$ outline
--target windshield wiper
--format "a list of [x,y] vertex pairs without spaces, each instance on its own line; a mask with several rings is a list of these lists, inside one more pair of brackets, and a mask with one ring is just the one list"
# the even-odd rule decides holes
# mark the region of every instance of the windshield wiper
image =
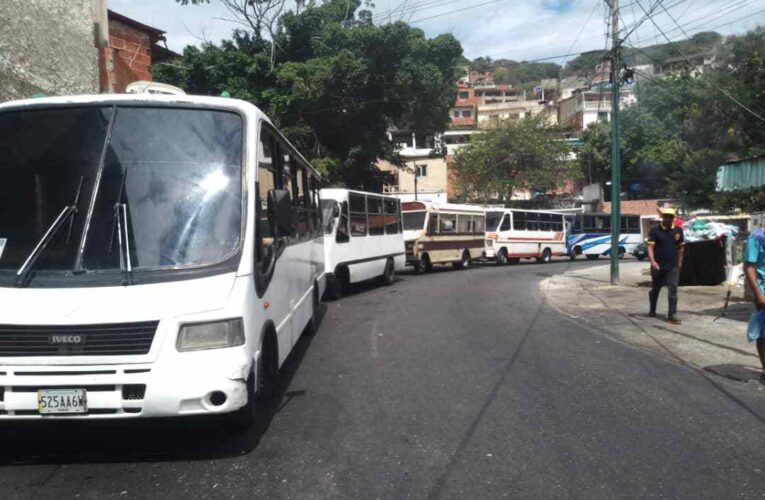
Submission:
[[63,226],[67,219],[77,212],[77,205],[71,205],[63,208],[57,217],[44,234],[17,272],[17,276],[15,284],[18,288],[24,286],[26,279],[34,264],[39,257],[61,227]]
[[69,241],[71,234],[74,217],[78,212],[78,204],[83,181],[82,175],[80,180],[73,204],[64,207],[54,221],[48,228],[45,233],[28,256],[22,265],[17,271],[17,277],[15,283],[15,287],[22,287],[26,285],[27,278],[35,263],[50,242],[67,220],[70,220],[69,231],[67,238],[67,242]]
[[125,280],[124,285],[128,285],[132,284],[132,266],[130,254],[129,227],[128,228],[127,204],[117,202],[114,207],[117,227],[118,242],[120,250],[120,267],[125,273]]

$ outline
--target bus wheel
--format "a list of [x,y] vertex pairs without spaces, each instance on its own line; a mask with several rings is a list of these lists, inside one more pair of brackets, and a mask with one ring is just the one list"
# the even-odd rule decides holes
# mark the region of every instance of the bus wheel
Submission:
[[395,272],[394,261],[391,259],[387,259],[385,268],[384,273],[381,278],[382,285],[388,286],[393,285],[395,280],[394,273]]
[[226,415],[227,426],[233,430],[243,432],[251,429],[257,420],[258,402],[272,398],[276,392],[276,372],[272,369],[271,352],[268,346],[274,341],[269,339],[269,332],[265,332],[261,351],[261,356],[257,364],[257,374],[251,374],[248,378],[246,387],[247,401],[245,405],[232,413]]
[[508,264],[508,260],[507,253],[506,249],[502,248],[497,255],[496,260],[496,265],[502,266]]
[[432,271],[432,264],[427,253],[423,253],[420,258],[417,264],[417,273],[422,274],[428,273]]
[[460,261],[453,263],[453,269],[465,269],[469,268],[470,264],[470,255],[468,251],[464,250],[461,257]]
[[345,268],[339,267],[335,272],[327,283],[326,296],[331,300],[338,300],[344,295],[347,285],[346,286],[347,281]]
[[551,251],[549,248],[545,248],[543,251],[541,256],[537,258],[537,262],[540,263],[550,263],[552,255],[551,256]]
[[599,257],[599,255],[597,254],[589,254],[585,257],[589,260],[597,260]]
[[312,294],[312,314],[306,332],[309,336],[315,334],[318,329],[319,317],[320,302],[319,297],[319,290],[318,283],[315,282]]
[[618,251],[618,259],[623,259],[625,255],[625,249],[622,247],[620,247]]

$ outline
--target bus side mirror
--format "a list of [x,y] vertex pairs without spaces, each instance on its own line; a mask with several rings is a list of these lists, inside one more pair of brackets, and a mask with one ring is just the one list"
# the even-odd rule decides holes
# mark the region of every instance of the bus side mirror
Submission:
[[340,208],[338,204],[335,204],[333,207],[332,216],[333,218],[337,218],[340,214]]
[[270,226],[273,234],[280,236],[287,236],[292,234],[293,230],[293,208],[289,191],[281,189],[268,190],[267,207]]

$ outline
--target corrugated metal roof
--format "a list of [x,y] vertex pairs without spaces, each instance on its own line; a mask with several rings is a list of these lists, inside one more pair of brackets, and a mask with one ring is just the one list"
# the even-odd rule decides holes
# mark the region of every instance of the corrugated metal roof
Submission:
[[717,173],[716,187],[717,191],[731,191],[739,189],[744,189],[761,186],[765,186],[765,158],[752,158],[745,160],[720,166]]

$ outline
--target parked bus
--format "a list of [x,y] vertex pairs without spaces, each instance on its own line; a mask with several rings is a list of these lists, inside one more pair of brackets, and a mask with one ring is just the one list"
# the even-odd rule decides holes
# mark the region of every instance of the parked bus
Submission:
[[[582,214],[566,215],[570,222],[570,228],[567,237],[567,253],[572,260],[581,255],[585,255],[587,259],[596,260],[602,255],[611,255],[611,214],[584,213]],[[641,228],[641,218],[637,215],[621,215],[621,222],[619,244],[619,258],[623,257],[627,253],[632,254],[644,239]]]
[[406,264],[419,272],[431,272],[433,264],[452,264],[455,269],[464,269],[470,266],[471,262],[481,256],[485,230],[485,209],[477,206],[453,204],[440,204],[420,201],[402,202],[402,210],[404,230],[404,237],[406,244]]
[[225,414],[234,425],[245,427],[253,423],[255,399],[272,390],[277,371],[304,330],[315,328],[323,271],[323,242],[319,205],[319,175],[254,105],[234,99],[146,93],[30,99],[0,105],[0,378],[0,419],[114,419]]
[[349,284],[379,277],[384,285],[392,285],[394,281],[394,273],[403,269],[405,264],[404,238],[401,223],[400,200],[394,197],[343,189],[322,189],[320,193],[324,230],[324,245],[327,286],[327,295],[334,299],[341,297]]
[[549,263],[553,256],[566,255],[564,219],[563,214],[545,211],[519,210],[513,209],[487,210],[486,221],[485,257],[493,260],[499,265],[519,262],[521,258],[532,258],[541,263]]

